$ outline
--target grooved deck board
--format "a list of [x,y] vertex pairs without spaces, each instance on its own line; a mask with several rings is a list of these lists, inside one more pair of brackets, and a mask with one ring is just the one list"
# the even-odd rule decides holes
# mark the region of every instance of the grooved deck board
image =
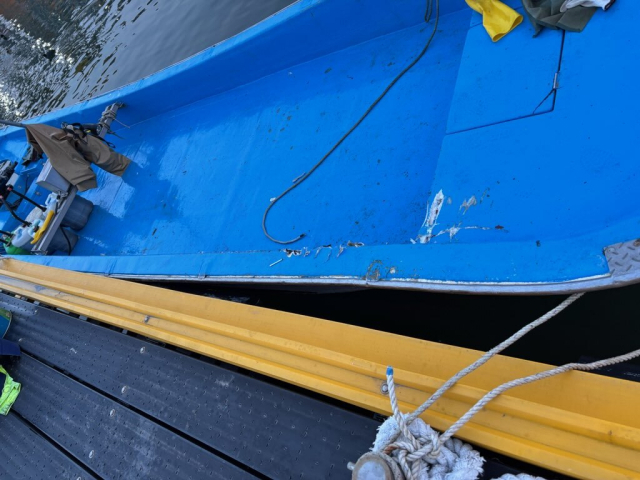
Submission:
[[19,342],[25,351],[143,412],[252,468],[270,478],[345,478],[347,462],[355,460],[371,446],[379,422],[286,389],[141,340],[85,321],[2,294],[0,302],[15,314],[9,338]]
[[32,429],[13,412],[6,416],[0,416],[0,464],[0,478],[7,480],[27,479],[32,480],[44,480],[57,479],[87,480],[96,478],[88,473],[79,465],[53,446],[50,442]]
[[[0,306],[13,312],[13,322],[7,338],[20,343],[24,353],[22,358],[6,365],[12,375],[23,384],[23,390],[13,410],[37,428],[26,441],[43,443],[43,448],[57,452],[73,464],[74,460],[101,478],[250,478],[254,474],[259,477],[280,479],[309,478],[349,478],[347,462],[356,460],[372,444],[379,421],[355,412],[345,404],[324,402],[321,397],[291,388],[230,365],[213,363],[124,333],[118,329],[77,318],[64,312],[0,293]],[[482,480],[526,472],[543,476],[551,480],[565,477],[487,452],[481,452],[487,459]],[[13,478],[41,478],[22,475],[16,468]],[[54,460],[51,469],[58,468]]]
[[253,477],[230,463],[175,434],[169,430],[62,374],[28,355],[24,354],[12,367],[12,376],[22,383],[22,391],[13,407],[17,413],[46,434],[80,462],[101,477],[113,479],[127,478],[132,479],[139,478],[170,479],[185,478],[249,479]]

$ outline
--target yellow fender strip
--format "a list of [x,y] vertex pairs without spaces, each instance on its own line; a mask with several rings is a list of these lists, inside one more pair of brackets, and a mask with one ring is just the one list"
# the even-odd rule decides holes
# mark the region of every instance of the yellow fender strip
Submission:
[[45,219],[45,220],[38,230],[34,233],[34,237],[32,241],[31,240],[31,244],[36,244],[40,239],[42,235],[47,229],[49,225],[55,214],[53,210],[49,210]]
[[[324,320],[182,293],[115,279],[69,271],[3,258],[0,262],[0,289],[13,293],[273,377],[385,415],[390,413],[389,398],[381,391],[388,363],[395,367],[396,390],[402,411],[412,411],[452,375],[478,358],[479,352]],[[491,403],[457,434],[460,438],[481,446],[573,477],[597,480],[640,478],[640,383],[576,371],[511,390]],[[435,429],[445,430],[490,389],[506,381],[549,369],[548,365],[501,356],[497,356],[477,371],[465,378],[422,416]]]

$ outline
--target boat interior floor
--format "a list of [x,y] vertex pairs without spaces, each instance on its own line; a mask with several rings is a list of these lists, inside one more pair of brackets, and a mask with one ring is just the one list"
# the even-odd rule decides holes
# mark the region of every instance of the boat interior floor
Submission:
[[[211,278],[372,283],[469,290],[482,283],[497,291],[500,285],[528,285],[530,289],[596,278],[610,283],[610,269],[603,248],[636,238],[640,220],[636,206],[637,162],[625,160],[635,148],[631,116],[635,78],[625,52],[639,41],[633,32],[639,12],[622,4],[593,19],[581,35],[545,29],[536,39],[527,21],[497,43],[491,43],[480,17],[461,0],[442,2],[436,34],[425,56],[397,83],[361,124],[313,174],[276,204],[267,217],[268,233],[284,241],[305,233],[303,240],[284,246],[268,240],[260,226],[269,203],[312,167],[423,48],[434,29],[434,19],[425,24],[423,1],[374,2],[365,10],[355,1],[300,1],[247,31],[184,62],[134,84],[75,107],[43,117],[42,121],[93,121],[110,101],[125,102],[118,118],[131,128],[117,128],[116,149],[134,160],[122,178],[98,171],[98,188],[82,194],[97,206],[70,258],[56,256],[29,260],[96,273],[154,278]],[[23,154],[24,140],[7,135],[1,151]],[[604,78],[617,77],[615,88]],[[522,12],[519,1],[507,1]]]

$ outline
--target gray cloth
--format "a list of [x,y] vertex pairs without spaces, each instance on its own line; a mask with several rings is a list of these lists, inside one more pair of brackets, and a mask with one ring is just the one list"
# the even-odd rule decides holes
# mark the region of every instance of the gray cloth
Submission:
[[69,131],[42,124],[26,125],[27,140],[39,154],[45,153],[55,170],[64,178],[81,191],[97,187],[96,174],[91,168],[92,163],[106,171],[121,177],[130,163],[130,159],[114,151],[99,138],[79,132],[73,133]]
[[597,9],[597,7],[589,7],[577,6],[569,9],[565,12],[561,12],[560,8],[563,4],[565,0],[521,0],[528,17],[535,29],[535,35],[538,35],[543,28],[560,29],[572,32],[581,32],[585,27]]

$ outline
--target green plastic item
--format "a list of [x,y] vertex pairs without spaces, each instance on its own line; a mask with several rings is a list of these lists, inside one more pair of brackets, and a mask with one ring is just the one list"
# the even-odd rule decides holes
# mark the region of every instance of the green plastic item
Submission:
[[21,390],[21,384],[13,380],[13,379],[1,365],[0,367],[0,372],[5,375],[5,380],[1,395],[0,396],[0,414],[6,416],[16,400]]
[[19,247],[16,247],[12,245],[5,245],[5,250],[8,255],[32,255],[32,253],[31,252],[26,250]]

